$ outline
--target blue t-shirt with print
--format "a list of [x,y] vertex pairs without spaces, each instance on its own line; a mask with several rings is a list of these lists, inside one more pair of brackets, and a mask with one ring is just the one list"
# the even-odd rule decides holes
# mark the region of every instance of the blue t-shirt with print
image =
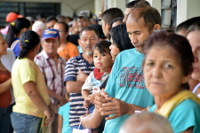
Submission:
[[[169,121],[175,133],[179,133],[182,132],[191,127],[194,127],[193,132],[194,133],[199,133],[200,131],[200,105],[195,102],[194,101],[190,99],[186,99],[179,104],[173,109],[168,118]],[[153,105],[149,110],[150,112],[154,112],[156,109],[156,105]]]
[[[154,100],[153,97],[146,88],[144,82],[142,67],[142,63],[144,58],[144,55],[140,53],[134,48],[135,49],[126,50],[122,52],[118,55],[116,59],[110,75],[108,81],[105,91],[107,92],[110,97],[113,97],[121,100],[126,102],[127,103],[136,105],[145,108],[154,104]],[[111,120],[106,121],[106,124],[104,129],[104,133],[116,133],[120,130],[119,129],[123,123],[129,116],[130,115],[124,115]]]

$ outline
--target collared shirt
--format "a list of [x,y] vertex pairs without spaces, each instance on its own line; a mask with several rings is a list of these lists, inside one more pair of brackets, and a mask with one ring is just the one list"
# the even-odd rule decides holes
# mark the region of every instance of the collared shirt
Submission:
[[[92,72],[94,68],[94,64],[89,64],[82,56],[82,54],[79,54],[81,55],[72,58],[67,61],[65,71],[64,82],[69,81],[76,81],[77,74],[79,69],[83,70],[82,71],[88,75]],[[80,124],[79,118],[81,117],[79,116],[86,114],[86,111],[83,105],[84,100],[81,94],[82,93],[70,93],[70,121],[69,119],[70,126],[76,126]]]
[[[57,94],[61,96],[64,96],[66,91],[63,83],[64,75],[65,63],[66,63],[64,59],[63,59],[58,56],[58,64],[57,68],[56,65],[53,59],[49,58],[49,57],[44,50],[36,56],[34,60],[37,65],[38,65],[40,69],[43,73],[45,78],[46,83],[49,89],[50,89]],[[58,101],[55,99],[51,98],[51,99],[54,104],[58,104]]]

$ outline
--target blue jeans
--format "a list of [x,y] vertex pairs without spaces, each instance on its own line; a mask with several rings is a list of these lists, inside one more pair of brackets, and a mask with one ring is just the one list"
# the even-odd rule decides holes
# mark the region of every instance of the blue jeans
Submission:
[[11,120],[13,128],[15,132],[16,133],[39,133],[41,125],[42,119],[42,118],[37,117],[29,115],[18,113],[12,112],[11,115]]
[[11,105],[6,108],[0,108],[0,133],[11,133],[12,132],[12,128],[10,115],[12,111],[12,106]]

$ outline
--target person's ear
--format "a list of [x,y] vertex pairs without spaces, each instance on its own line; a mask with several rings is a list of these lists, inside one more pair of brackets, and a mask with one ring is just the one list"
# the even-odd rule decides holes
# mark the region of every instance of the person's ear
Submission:
[[155,24],[153,29],[155,30],[153,31],[160,30],[161,26],[159,24]]

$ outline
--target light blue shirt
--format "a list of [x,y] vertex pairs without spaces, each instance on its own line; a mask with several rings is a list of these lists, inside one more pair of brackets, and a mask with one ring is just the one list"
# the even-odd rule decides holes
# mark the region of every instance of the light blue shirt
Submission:
[[[147,107],[153,105],[154,102],[153,97],[146,88],[144,82],[142,67],[142,63],[143,61],[144,55],[140,53],[134,48],[135,49],[126,50],[122,52],[118,55],[116,59],[110,75],[108,81],[105,91],[107,92],[110,97],[113,97],[121,100],[126,102],[127,103],[136,105],[142,107],[146,108]],[[111,120],[106,121],[106,124],[104,129],[104,133],[118,133],[120,128],[123,123],[129,116],[130,115],[124,115]]]
[[71,130],[69,124],[69,114],[70,108],[69,103],[66,103],[66,104],[60,107],[58,113],[58,114],[62,116],[63,119],[62,124],[62,133],[71,133]]
[[[194,127],[193,132],[194,133],[199,133],[200,131],[200,105],[197,104],[197,103],[190,99],[186,99],[175,107],[172,111],[168,118],[169,121],[175,133],[179,133],[182,132],[191,127]],[[151,112],[155,111],[156,107],[156,105],[154,105],[148,110]]]

